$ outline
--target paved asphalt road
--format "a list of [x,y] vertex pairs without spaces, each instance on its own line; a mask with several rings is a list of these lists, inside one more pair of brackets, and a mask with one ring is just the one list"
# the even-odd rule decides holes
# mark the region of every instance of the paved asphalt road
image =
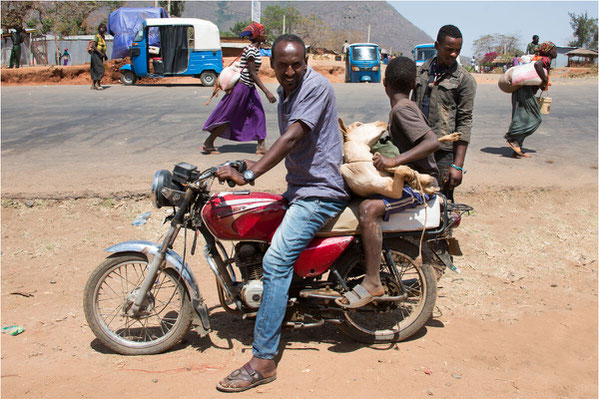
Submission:
[[[30,174],[40,191],[56,191],[56,188],[43,188],[45,174],[72,176],[98,171],[113,177],[154,175],[152,171],[162,168],[170,168],[175,162],[184,160],[204,167],[223,159],[254,158],[255,144],[218,140],[217,144],[224,153],[220,156],[203,156],[199,148],[207,135],[202,126],[220,98],[205,106],[212,89],[194,85],[149,85],[128,87],[114,85],[102,92],[92,91],[86,86],[51,86],[1,87],[1,140],[3,193],[12,193],[12,184]],[[596,184],[598,103],[597,80],[586,80],[556,84],[551,88],[552,108],[537,132],[526,141],[525,146],[535,158],[528,160],[514,160],[509,157],[510,151],[503,138],[510,122],[511,112],[510,96],[498,90],[495,84],[479,84],[475,104],[472,142],[468,151],[466,168],[472,170],[464,179],[472,185],[487,183],[511,184],[516,175],[519,183],[542,184],[538,179],[546,179],[548,169],[555,172],[555,183],[567,181],[572,174],[584,176]],[[380,84],[334,84],[338,105],[338,112],[345,122],[387,120],[389,109],[388,100]],[[269,146],[279,136],[276,115],[276,104],[270,104],[262,97],[266,113]],[[267,84],[274,92],[276,84]]]

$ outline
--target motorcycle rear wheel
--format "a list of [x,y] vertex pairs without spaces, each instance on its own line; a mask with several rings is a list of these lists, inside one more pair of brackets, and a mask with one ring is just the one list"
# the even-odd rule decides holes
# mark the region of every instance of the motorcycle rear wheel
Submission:
[[[344,310],[344,320],[340,327],[342,331],[357,341],[370,344],[377,343],[390,343],[404,341],[418,332],[430,320],[435,305],[437,293],[437,281],[433,269],[429,264],[417,265],[414,260],[418,253],[416,249],[404,241],[402,245],[390,245],[390,251],[397,268],[403,284],[408,294],[408,298],[398,303],[382,302],[372,303],[355,310]],[[387,296],[400,296],[400,288],[389,267],[383,261],[380,268],[381,278]],[[357,260],[342,273],[342,277],[350,288],[361,282],[364,276],[364,266],[362,260]]]
[[177,273],[169,269],[159,271],[157,278],[141,308],[141,313],[136,318],[125,315],[125,310],[129,308],[144,278],[148,265],[148,259],[141,253],[128,253],[110,256],[94,270],[87,283],[84,292],[84,312],[90,328],[100,341],[115,352],[126,355],[145,355],[161,353],[171,348],[179,342],[188,330],[192,319],[192,305],[184,284]]

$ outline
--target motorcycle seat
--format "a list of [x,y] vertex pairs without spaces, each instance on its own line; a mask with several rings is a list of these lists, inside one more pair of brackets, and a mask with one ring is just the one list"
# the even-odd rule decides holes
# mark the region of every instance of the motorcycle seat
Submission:
[[[426,229],[437,228],[441,225],[441,200],[439,195],[425,205],[421,205],[413,208],[403,210],[390,216],[389,221],[380,222],[383,233],[389,233],[419,231],[426,227]],[[331,220],[317,233],[316,237],[322,237],[359,234],[359,224],[358,219],[359,211],[359,206],[363,198],[352,198],[344,210],[335,218]]]

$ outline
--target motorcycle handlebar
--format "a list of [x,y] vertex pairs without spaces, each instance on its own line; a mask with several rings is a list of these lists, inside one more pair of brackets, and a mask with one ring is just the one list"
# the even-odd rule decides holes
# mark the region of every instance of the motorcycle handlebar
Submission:
[[[212,167],[205,171],[199,176],[198,180],[200,181],[204,180],[208,178],[214,177],[219,167],[230,166],[234,168],[242,174],[247,168],[247,164],[242,160],[238,160],[236,161],[228,161],[222,164]],[[235,182],[228,179],[227,178],[227,182],[230,187],[236,186]]]

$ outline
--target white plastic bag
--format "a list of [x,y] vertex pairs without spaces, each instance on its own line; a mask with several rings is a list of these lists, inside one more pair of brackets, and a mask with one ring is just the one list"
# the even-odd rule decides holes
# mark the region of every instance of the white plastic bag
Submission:
[[526,64],[531,63],[532,59],[533,59],[534,55],[527,54],[529,55],[524,55],[520,57],[520,63],[522,64]]
[[241,71],[239,66],[239,62],[235,62],[228,66],[224,68],[219,75],[218,80],[219,85],[222,90],[227,91],[234,87],[240,78]]
[[[520,65],[510,68],[511,72],[511,84],[515,86],[539,86],[542,82],[542,81],[535,68],[535,62],[531,62],[526,64]],[[544,70],[546,76],[548,71]],[[506,73],[510,72],[508,70]]]

